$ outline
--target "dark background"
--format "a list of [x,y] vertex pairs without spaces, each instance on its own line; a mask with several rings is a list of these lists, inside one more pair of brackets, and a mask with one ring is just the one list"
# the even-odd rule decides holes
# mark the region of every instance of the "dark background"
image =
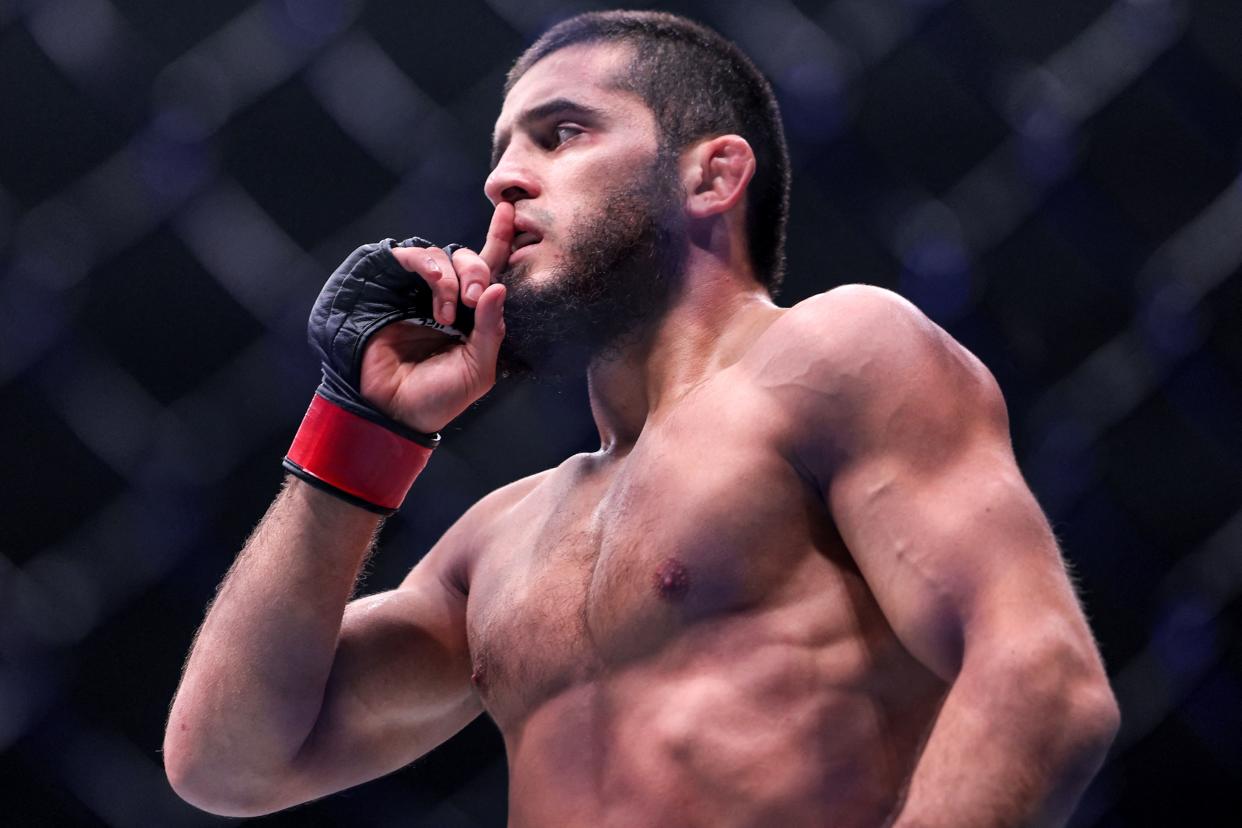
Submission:
[[[547,24],[594,4],[536,0],[464,0],[458,3],[215,0],[198,4],[131,0],[0,1],[0,431],[7,446],[0,469],[0,817],[6,824],[144,826],[226,823],[182,804],[163,779],[160,749],[166,709],[206,601],[281,482],[281,459],[318,378],[304,335],[305,314],[326,275],[355,246],[388,235],[479,242],[490,212],[481,190],[504,70]],[[671,3],[738,41],[776,84],[795,162],[786,305],[844,282],[869,282],[901,292],[983,359],[1007,396],[1018,457],[1071,562],[1124,712],[1124,726],[1105,767],[1075,816],[1075,826],[1239,824],[1242,717],[1242,269],[1242,3],[1078,0],[782,0]],[[399,516],[390,521],[361,591],[391,589],[464,508],[495,487],[597,445],[581,384],[557,388],[504,384],[454,425]],[[268,825],[496,826],[504,822],[505,769],[496,731],[483,720],[426,758],[387,778],[259,822]]]

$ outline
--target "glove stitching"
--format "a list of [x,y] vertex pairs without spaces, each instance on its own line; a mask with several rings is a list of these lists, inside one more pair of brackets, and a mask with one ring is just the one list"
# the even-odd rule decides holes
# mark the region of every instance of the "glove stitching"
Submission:
[[[376,250],[369,251],[354,266],[342,281],[342,286],[352,278],[358,283],[357,296],[359,300],[363,297],[365,289],[370,281],[372,257],[383,248],[384,243],[391,243],[390,238],[377,243]],[[344,378],[353,386],[360,385],[360,360],[355,360],[351,353],[347,360],[338,360],[350,374]],[[343,310],[339,312],[345,317],[330,341],[330,354],[334,357],[338,356],[338,341],[347,326],[349,311]],[[340,296],[339,288],[331,307],[336,308],[336,301]],[[361,387],[355,389],[361,399]]]
[[[334,291],[325,316],[325,326],[331,326],[334,315],[342,317],[334,332],[325,344],[324,357],[330,362],[335,362],[337,342],[345,326],[348,316],[348,310],[338,308],[338,304],[342,298],[342,289],[353,275],[355,271],[373,251],[368,251],[353,265],[343,274]],[[357,253],[370,245],[365,245],[355,250],[350,259]],[[341,270],[345,269],[343,264]]]

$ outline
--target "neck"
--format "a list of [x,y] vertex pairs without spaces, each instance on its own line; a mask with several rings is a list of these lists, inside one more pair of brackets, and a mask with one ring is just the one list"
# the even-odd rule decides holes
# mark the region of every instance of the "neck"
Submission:
[[744,270],[697,251],[691,252],[681,286],[664,315],[631,344],[613,358],[595,358],[588,370],[588,387],[592,412],[600,435],[602,453],[620,456],[629,452],[648,421],[716,373],[737,361],[751,342],[780,312],[765,290]]

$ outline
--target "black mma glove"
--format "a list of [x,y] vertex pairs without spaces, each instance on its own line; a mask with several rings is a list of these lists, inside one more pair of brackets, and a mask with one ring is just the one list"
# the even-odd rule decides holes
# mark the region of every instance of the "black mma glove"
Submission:
[[[386,416],[363,398],[359,389],[363,351],[370,337],[384,325],[400,320],[415,322],[463,340],[473,327],[474,310],[459,303],[453,327],[434,321],[431,289],[419,275],[405,270],[392,254],[393,247],[430,247],[431,243],[416,237],[398,243],[390,239],[357,248],[332,275],[316,300],[308,324],[308,340],[321,359],[323,379],[283,465],[289,472],[317,487],[376,513],[389,514],[397,508],[440,437],[415,431]],[[459,244],[443,248],[451,256]]]

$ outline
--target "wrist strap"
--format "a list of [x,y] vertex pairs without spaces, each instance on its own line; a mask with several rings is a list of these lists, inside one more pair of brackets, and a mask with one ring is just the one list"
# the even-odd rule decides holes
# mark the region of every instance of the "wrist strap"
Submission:
[[356,505],[381,514],[390,514],[399,508],[415,479],[425,466],[432,450],[405,438],[382,426],[349,411],[315,394],[283,464],[287,470],[311,484]]

